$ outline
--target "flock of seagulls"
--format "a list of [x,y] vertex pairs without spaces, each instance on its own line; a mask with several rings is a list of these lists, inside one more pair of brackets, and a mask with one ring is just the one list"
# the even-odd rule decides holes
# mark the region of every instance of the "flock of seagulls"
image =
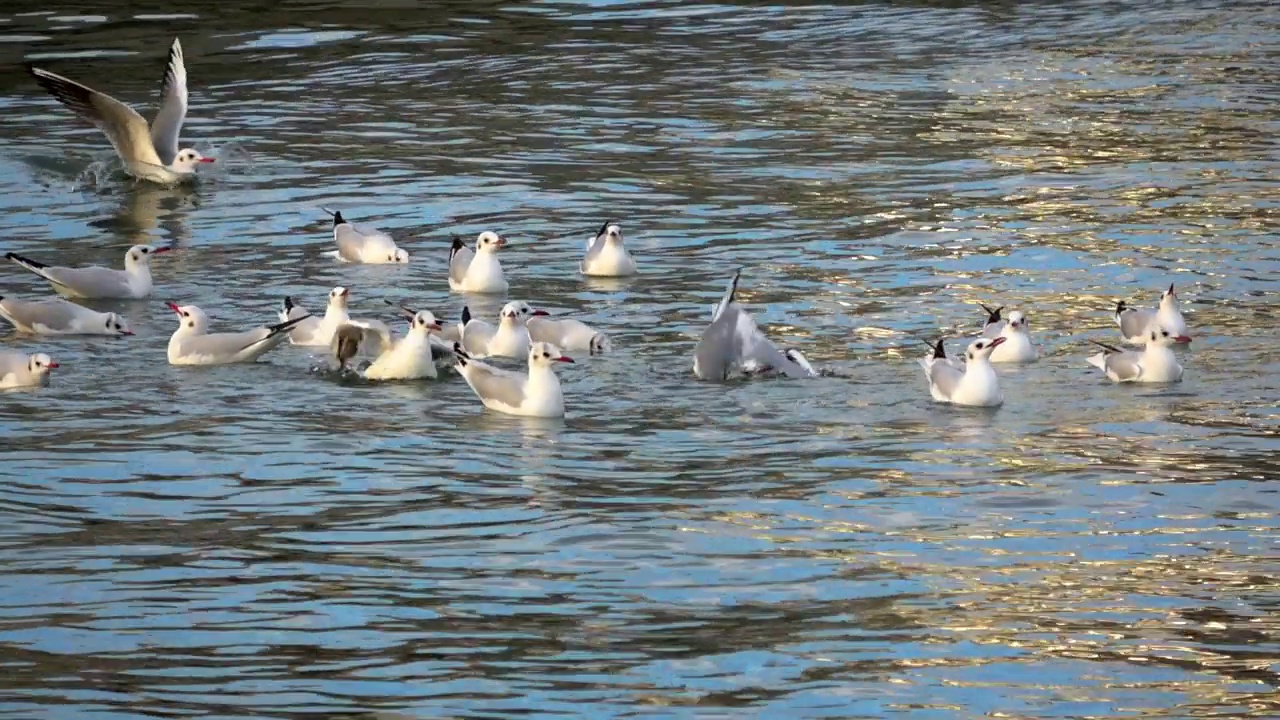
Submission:
[[[281,345],[328,348],[334,371],[374,381],[432,379],[451,364],[486,408],[513,415],[559,417],[566,411],[556,365],[575,362],[565,352],[606,353],[613,348],[607,335],[574,318],[554,317],[519,300],[506,303],[494,322],[475,317],[464,307],[459,324],[443,326],[432,312],[394,304],[391,309],[409,325],[401,338],[383,321],[349,316],[350,289],[337,286],[330,291],[323,314],[313,314],[289,296],[284,299],[277,322],[236,332],[212,332],[208,315],[198,306],[167,303],[178,323],[167,347],[168,361],[174,365],[216,365],[253,362]],[[193,178],[201,164],[215,161],[178,144],[188,105],[187,76],[180,42],[174,39],[165,69],[159,110],[150,124],[127,104],[55,73],[27,66],[37,83],[76,115],[103,130],[130,175],[144,181],[171,184]],[[57,296],[33,301],[0,296],[0,315],[23,334],[132,336],[126,319],[115,312],[98,313],[71,300],[102,299],[143,300],[154,292],[150,260],[169,248],[135,244],[125,255],[122,268],[56,266],[10,252],[4,257],[47,281]],[[963,362],[946,354],[943,338],[936,340],[920,363],[935,401],[968,406],[998,406],[1004,401],[994,364],[1032,362],[1039,358],[1024,313],[982,306],[987,315],[980,337],[967,345]],[[743,376],[815,377],[820,374],[797,348],[780,348],[764,334],[736,297],[742,273],[736,272],[694,349],[693,370],[698,379],[721,381]],[[1177,382],[1184,372],[1171,347],[1191,341],[1172,284],[1155,310],[1131,308],[1121,301],[1113,313],[1124,342],[1146,346],[1139,352],[1095,341],[1102,351],[1087,360],[1115,382]],[[449,251],[447,282],[453,292],[504,296],[510,289],[498,254],[508,243],[498,232],[480,232],[472,248],[455,236]],[[344,263],[406,264],[411,258],[388,233],[350,223],[339,210],[322,208],[331,217],[334,249],[327,254]],[[627,277],[639,272],[618,222],[606,221],[587,241],[578,268],[584,276]],[[45,353],[28,355],[0,351],[0,388],[46,385],[58,363]],[[525,359],[525,372],[491,365],[492,358]]]

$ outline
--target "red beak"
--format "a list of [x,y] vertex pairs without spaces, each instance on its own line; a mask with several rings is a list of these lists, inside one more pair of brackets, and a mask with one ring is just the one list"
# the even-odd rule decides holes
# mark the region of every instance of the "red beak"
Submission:
[[531,315],[536,316],[548,316],[551,314],[544,310],[533,310]]
[[573,359],[566,356],[561,356],[555,359],[560,362],[572,363],[576,362]]
[[171,310],[177,314],[181,314],[180,307],[175,304],[177,303],[171,302],[167,302],[166,304]]
[[152,254],[158,254],[168,252],[172,250],[172,247],[168,246],[163,246],[161,247],[157,247],[153,249]]
[[1006,338],[1002,336],[998,336],[991,341],[990,347],[994,348],[1005,342]]
[[432,323],[425,326],[432,330],[441,331],[442,327],[437,323]]
[[1175,341],[1179,343],[1190,343],[1193,339],[1189,336],[1184,335],[1180,335],[1175,337]]
[[201,158],[200,158],[199,162],[204,163],[214,163],[216,159],[207,157],[203,157]]
[[50,369],[55,369],[60,367],[59,363],[55,362],[51,362],[46,366]]
[[132,331],[122,331],[121,334],[123,336],[132,336],[136,334]]

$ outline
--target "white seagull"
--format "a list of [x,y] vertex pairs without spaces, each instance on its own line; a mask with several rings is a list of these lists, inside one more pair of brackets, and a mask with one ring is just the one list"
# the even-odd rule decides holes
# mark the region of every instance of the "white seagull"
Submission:
[[1020,311],[1011,312],[1007,321],[1002,320],[1000,314],[1004,306],[992,309],[984,305],[980,305],[989,315],[983,326],[983,337],[990,338],[1002,337],[1006,340],[991,353],[990,361],[994,363],[1019,363],[1038,360],[1038,352],[1031,341],[1025,315]]
[[580,263],[580,271],[583,275],[605,277],[618,277],[634,275],[637,271],[636,264],[624,245],[621,225],[607,219],[594,236],[588,240],[585,254]]
[[519,311],[525,318],[531,340],[535,342],[547,342],[568,351],[585,351],[592,355],[602,353],[611,349],[611,343],[608,336],[575,319],[569,318],[552,318],[547,312],[539,310],[535,311],[527,303],[519,302]]
[[48,386],[50,370],[58,368],[59,364],[48,355],[43,353],[28,355],[4,351],[0,351],[0,389],[39,386]]
[[[499,322],[496,327],[488,322],[474,318],[471,314],[468,307],[464,307],[462,315],[461,345],[470,357],[487,357],[494,356],[516,358],[525,357],[528,353],[532,340],[520,302],[508,302],[500,311]],[[546,311],[530,310],[531,315],[546,315]]]
[[300,320],[289,333],[290,344],[305,346],[324,346],[329,345],[337,328],[350,320],[348,310],[349,289],[338,285],[329,292],[325,314],[321,318],[311,315],[288,296],[285,297],[278,315],[281,322],[296,319]]
[[168,302],[168,307],[178,315],[179,327],[172,335],[168,345],[168,362],[174,365],[216,365],[253,362],[267,352],[282,344],[287,338],[289,330],[304,318],[297,318],[274,325],[261,327],[238,333],[208,333],[208,316],[198,307],[193,305],[181,306]]
[[453,238],[449,262],[449,284],[451,289],[459,292],[501,294],[507,292],[508,284],[504,276],[501,264],[497,257],[497,250],[508,244],[505,238],[491,231],[486,231],[478,234],[475,252],[465,246],[461,238],[457,236]]
[[1086,359],[1089,364],[1100,369],[1114,382],[1170,383],[1181,381],[1183,370],[1170,346],[1176,343],[1188,343],[1192,338],[1178,334],[1159,326],[1152,326],[1145,335],[1146,346],[1144,351],[1122,350],[1098,341],[1089,341],[1103,348],[1103,351]]
[[[1123,300],[1118,303],[1113,315],[1126,342],[1134,344],[1145,344],[1152,325],[1168,331],[1175,336],[1187,337],[1188,333],[1187,325],[1180,311],[1173,283],[1162,294],[1158,309],[1154,311],[1146,309],[1129,308]],[[1191,342],[1189,338],[1181,342]]]
[[458,344],[454,348],[457,370],[486,407],[507,414],[536,417],[560,417],[564,415],[564,401],[560,383],[553,369],[556,362],[575,362],[563,354],[560,349],[547,343],[533,343],[528,354],[528,374],[500,369],[475,360]]
[[142,299],[150,296],[153,286],[149,263],[151,255],[167,252],[171,248],[136,245],[129,249],[124,258],[124,271],[97,266],[75,268],[51,266],[11,252],[6,254],[6,258],[48,280],[56,292],[64,296],[91,299]]
[[358,226],[345,220],[341,212],[327,208],[320,208],[333,217],[333,236],[338,249],[325,254],[350,263],[379,264],[405,264],[409,262],[409,254],[398,246],[390,235],[376,229]]
[[755,374],[773,373],[793,377],[813,377],[819,375],[803,355],[796,349],[781,351],[761,332],[752,318],[735,300],[741,269],[733,277],[723,298],[713,309],[712,322],[701,336],[694,352],[694,372],[699,379],[723,381],[740,372]]
[[45,90],[78,116],[102,130],[115,149],[130,175],[140,179],[165,184],[171,184],[193,177],[199,164],[215,162],[191,148],[179,149],[179,135],[187,113],[188,99],[187,79],[180,42],[176,38],[171,46],[161,91],[161,104],[151,125],[139,114],[123,102],[57,74],[28,65],[28,70]]
[[441,329],[435,317],[430,311],[418,311],[412,318],[409,331],[405,337],[396,339],[384,323],[372,321],[340,326],[333,337],[332,348],[341,368],[345,368],[349,360],[359,352],[362,345],[376,344],[374,361],[359,374],[370,380],[405,380],[437,377],[438,373],[433,360],[431,332]]
[[991,407],[1002,405],[1003,397],[997,376],[989,361],[992,351],[1006,341],[1002,336],[991,339],[982,339],[971,342],[966,351],[966,364],[962,366],[946,357],[942,339],[938,340],[930,355],[917,361],[925,371],[932,397],[936,401],[968,406]]
[[[428,337],[436,362],[446,358],[449,366],[454,362],[453,348],[454,343],[461,341],[463,323],[457,323],[450,325],[440,325],[437,321],[437,326],[431,329]],[[404,305],[384,299],[385,303],[398,309],[403,318],[412,322],[418,311]],[[464,307],[464,315],[469,319],[469,312]],[[426,312],[434,318],[433,314]]]
[[134,334],[123,317],[113,312],[101,313],[60,298],[52,298],[34,301],[30,301],[9,297],[0,297],[0,315],[22,332],[45,335],[98,335],[121,336]]

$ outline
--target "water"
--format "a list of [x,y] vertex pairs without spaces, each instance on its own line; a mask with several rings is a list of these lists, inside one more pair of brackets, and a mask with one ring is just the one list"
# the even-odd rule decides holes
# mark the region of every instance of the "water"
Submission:
[[[1276,10],[1265,3],[917,3],[795,7],[609,2],[366,4],[329,2],[185,4],[183,14],[129,13],[71,1],[52,14],[25,0],[0,10],[0,250],[114,266],[132,242],[173,243],[179,250],[156,261],[157,294],[148,302],[100,304],[125,312],[139,334],[130,340],[3,337],[3,348],[45,349],[63,364],[49,389],[5,395],[0,403],[0,718],[359,718],[1276,717],[1280,660],[1277,578],[1277,213]],[[330,286],[351,286],[355,314],[388,318],[382,299],[410,302],[455,319],[464,303],[443,281],[450,236],[500,229],[513,297],[585,319],[613,335],[616,352],[562,369],[570,415],[563,421],[530,421],[482,411],[461,380],[377,386],[314,377],[307,352],[285,347],[258,365],[194,370],[165,365],[170,299],[202,305],[222,329],[268,321],[286,293],[319,310]],[[26,57],[151,110],[168,41],[182,36],[193,90],[187,141],[221,160],[194,189],[142,188],[108,171],[105,141],[45,97],[17,64]],[[1001,370],[1009,401],[996,412],[933,405],[915,362],[922,338],[975,331],[980,301],[1027,309],[1044,356],[1036,365]],[[702,384],[691,379],[691,350],[728,276],[744,267],[742,299],[771,334],[836,374],[815,380]],[[1085,338],[1115,339],[1108,311],[1120,297],[1149,307],[1175,281],[1196,338],[1177,387],[1116,387],[1089,372]],[[394,233],[415,258],[409,267],[343,267],[331,263],[324,203]],[[607,216],[620,218],[644,274],[627,282],[585,282],[573,274],[584,237]],[[0,281],[4,294],[44,294],[34,276],[11,266]]]

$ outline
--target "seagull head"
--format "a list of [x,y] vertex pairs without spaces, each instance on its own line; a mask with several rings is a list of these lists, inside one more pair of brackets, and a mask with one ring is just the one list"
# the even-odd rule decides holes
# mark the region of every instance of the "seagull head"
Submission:
[[429,334],[430,331],[441,331],[442,329],[433,313],[429,311],[418,311],[414,315],[410,323],[411,331],[418,331]]
[[109,312],[106,317],[105,328],[108,334],[119,336],[130,336],[134,335],[124,318],[120,315],[113,312]]
[[1170,331],[1163,327],[1153,327],[1148,331],[1147,338],[1148,344],[1160,346],[1170,346],[1177,343],[1187,343],[1191,342],[1192,338],[1184,335],[1178,335]]
[[606,243],[615,244],[622,244],[623,240],[622,227],[617,223],[611,220],[605,222],[597,233],[597,238],[602,238]]
[[135,245],[130,248],[125,257],[125,264],[126,270],[138,266],[145,266],[149,265],[150,258],[154,255],[167,252],[171,249],[167,247],[156,247],[148,245]]
[[52,359],[49,355],[42,353],[38,353],[30,356],[28,362],[28,369],[30,373],[38,377],[47,375],[51,369],[59,368],[59,364]]
[[1176,307],[1177,301],[1177,297],[1174,285],[1172,282],[1168,289],[1163,292],[1161,296],[1160,306],[1162,310],[1168,307]]
[[348,288],[341,286],[337,286],[330,291],[328,297],[328,304],[333,307],[346,309],[350,292]]
[[1008,327],[1017,332],[1026,332],[1028,328],[1026,316],[1020,311],[1012,311],[1008,317]]
[[497,233],[490,231],[486,231],[479,234],[477,238],[476,247],[476,252],[493,252],[506,245],[507,243],[506,239]]
[[544,310],[539,309],[535,310],[526,302],[522,301],[518,301],[514,304],[518,305],[518,310],[521,316],[527,320],[530,316],[548,316],[551,314]]
[[397,247],[390,257],[390,262],[398,264],[407,264],[409,261],[409,256],[406,250]]
[[1005,342],[1005,337],[998,337],[989,340],[983,339],[975,341],[968,346],[966,354],[968,362],[972,362],[976,360],[987,360],[994,349]]
[[524,325],[528,313],[526,309],[528,305],[520,301],[513,301],[504,305],[499,314],[501,324],[513,324]]
[[542,342],[532,343],[529,353],[529,365],[532,367],[550,367],[559,362],[574,363],[572,359],[564,355],[560,348],[550,343]]
[[180,330],[203,332],[207,329],[207,316],[199,307],[192,305],[180,306],[173,302],[167,302],[167,306],[177,315],[180,325]]
[[173,171],[184,174],[190,174],[194,173],[200,164],[213,163],[215,162],[214,158],[205,157],[195,150],[190,148],[186,148],[179,151],[170,167]]

